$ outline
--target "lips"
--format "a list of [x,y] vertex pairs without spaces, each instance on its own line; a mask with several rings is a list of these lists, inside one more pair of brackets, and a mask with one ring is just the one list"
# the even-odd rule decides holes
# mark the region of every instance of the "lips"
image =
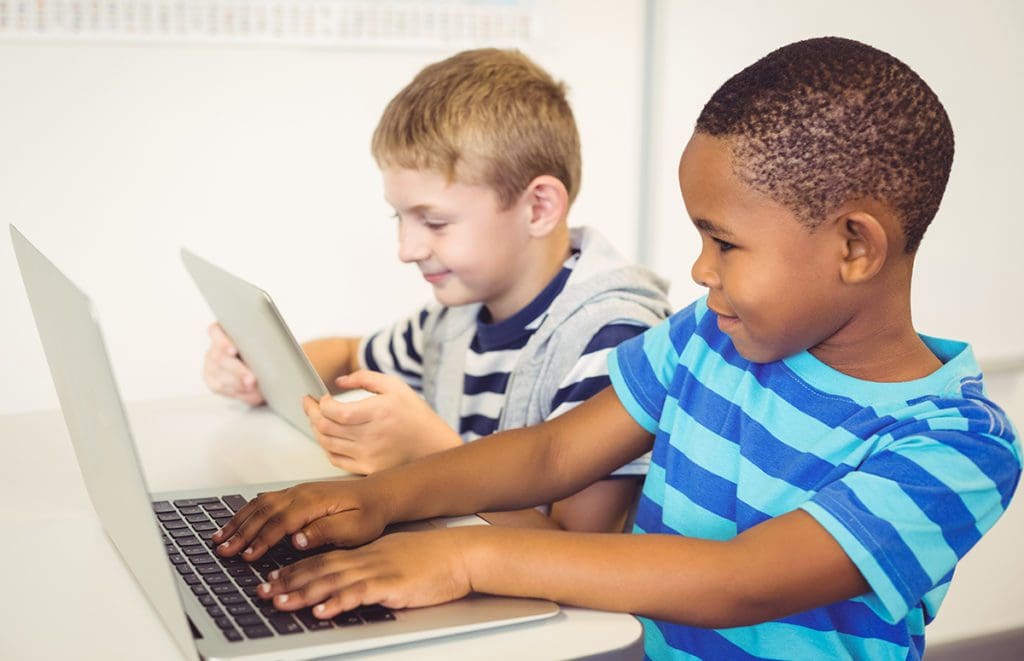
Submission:
[[439,271],[441,272],[427,273],[423,273],[422,275],[429,283],[433,284],[437,284],[444,280],[448,276],[450,272],[448,271]]

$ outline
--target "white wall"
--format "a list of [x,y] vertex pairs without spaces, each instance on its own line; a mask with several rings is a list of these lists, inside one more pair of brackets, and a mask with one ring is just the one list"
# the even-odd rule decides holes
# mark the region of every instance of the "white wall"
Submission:
[[964,2],[957,0],[862,0],[851,4],[813,0],[735,0],[725,3],[671,0],[659,3],[656,38],[658,53],[650,196],[655,221],[649,241],[652,264],[673,279],[673,302],[680,306],[702,293],[690,280],[689,270],[700,243],[685,214],[678,191],[676,164],[705,100],[731,75],[781,45],[809,37],[835,35],[858,39],[887,51],[908,63],[932,86],[949,112],[957,142],[953,171],[940,211],[925,237],[917,261],[914,288],[914,320],[920,332],[971,341],[983,361],[1024,356],[1019,330],[1024,317],[1024,262],[1017,253],[1024,240],[1024,224],[1014,192],[1024,178],[1024,133],[1019,126],[1020,107],[1024,101],[1024,4],[1011,0]]
[[[352,49],[261,46],[0,40],[0,222],[13,223],[94,298],[125,399],[134,400],[201,392],[199,374],[209,313],[177,259],[178,246],[186,245],[269,290],[299,339],[330,333],[363,334],[415,308],[431,295],[413,267],[398,263],[393,224],[369,150],[370,135],[385,104],[422,67],[451,53],[427,49]],[[523,49],[569,86],[584,145],[583,187],[570,219],[598,226],[628,254],[635,253],[634,215],[640,185],[632,175],[638,163],[643,6],[578,0],[538,3],[540,38]],[[5,229],[0,244],[0,297],[4,341],[0,343],[0,413],[56,406],[56,401]],[[592,49],[603,42],[616,48]]]

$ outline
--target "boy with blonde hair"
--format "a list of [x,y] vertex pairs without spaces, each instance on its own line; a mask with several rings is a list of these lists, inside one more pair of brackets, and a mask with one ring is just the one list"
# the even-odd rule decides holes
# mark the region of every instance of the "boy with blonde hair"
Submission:
[[938,208],[952,163],[953,135],[946,113],[930,88],[904,63],[869,46],[840,38],[801,41],[774,51],[727,81],[706,105],[678,164],[685,207],[703,243],[691,274],[709,293],[655,328],[616,347],[609,360],[613,385],[564,416],[346,484],[314,483],[260,496],[214,536],[221,555],[256,559],[286,534],[297,548],[359,544],[378,536],[388,522],[531,504],[573,492],[654,447],[632,536],[479,528],[388,536],[358,549],[324,553],[270,573],[258,592],[285,611],[311,607],[316,617],[329,617],[365,602],[400,607],[433,604],[476,592],[544,596],[564,603],[639,614],[644,618],[646,655],[652,658],[921,659],[925,625],[936,615],[958,562],[1006,509],[1021,474],[1021,444],[1002,410],[985,397],[980,371],[967,344],[918,335],[910,320],[910,285],[913,262],[923,233]]
[[[520,52],[487,49],[463,52],[425,68],[387,106],[372,139],[372,152],[382,172],[385,196],[397,214],[400,260],[417,265],[438,300],[397,323],[366,338],[325,338],[303,346],[323,381],[343,389],[364,388],[379,396],[352,403],[307,398],[305,406],[317,438],[335,465],[351,472],[372,473],[505,429],[520,427],[559,416],[609,384],[605,357],[612,347],[658,323],[668,314],[664,282],[644,269],[627,263],[594,229],[568,227],[567,215],[579,189],[581,169],[579,138],[564,87]],[[647,463],[643,458],[609,470],[611,477],[553,504],[549,513],[552,523],[573,530],[621,530]],[[211,389],[256,405],[264,400],[252,375],[221,330],[215,325],[204,371]]]

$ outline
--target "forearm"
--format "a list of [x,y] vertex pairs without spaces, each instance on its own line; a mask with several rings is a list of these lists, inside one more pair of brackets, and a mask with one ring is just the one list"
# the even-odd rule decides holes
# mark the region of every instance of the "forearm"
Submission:
[[304,343],[302,347],[314,368],[327,386],[329,390],[334,391],[334,380],[339,376],[345,375],[360,369],[360,364],[358,352],[360,338],[350,337],[330,337],[317,339]]
[[518,509],[555,502],[606,476],[612,471],[650,449],[650,436],[624,410],[612,390],[608,389],[564,415],[536,426],[499,433],[413,463],[376,474],[370,478],[386,499],[394,520],[410,520],[434,516]]
[[465,528],[456,531],[473,590],[493,594],[542,597],[565,604],[630,613],[701,627],[719,628],[741,626],[771,620],[863,594],[868,588],[860,574],[834,541],[806,513],[798,512],[781,517],[786,521],[759,531],[755,528],[729,541],[702,540],[671,535],[632,535],[553,533],[549,531]]

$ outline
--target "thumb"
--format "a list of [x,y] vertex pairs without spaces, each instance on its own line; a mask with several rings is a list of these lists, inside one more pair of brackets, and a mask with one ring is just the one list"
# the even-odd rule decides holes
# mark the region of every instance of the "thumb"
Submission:
[[402,382],[395,377],[371,370],[363,369],[344,376],[338,377],[335,382],[338,387],[344,389],[363,389],[374,394],[383,394],[394,389]]

